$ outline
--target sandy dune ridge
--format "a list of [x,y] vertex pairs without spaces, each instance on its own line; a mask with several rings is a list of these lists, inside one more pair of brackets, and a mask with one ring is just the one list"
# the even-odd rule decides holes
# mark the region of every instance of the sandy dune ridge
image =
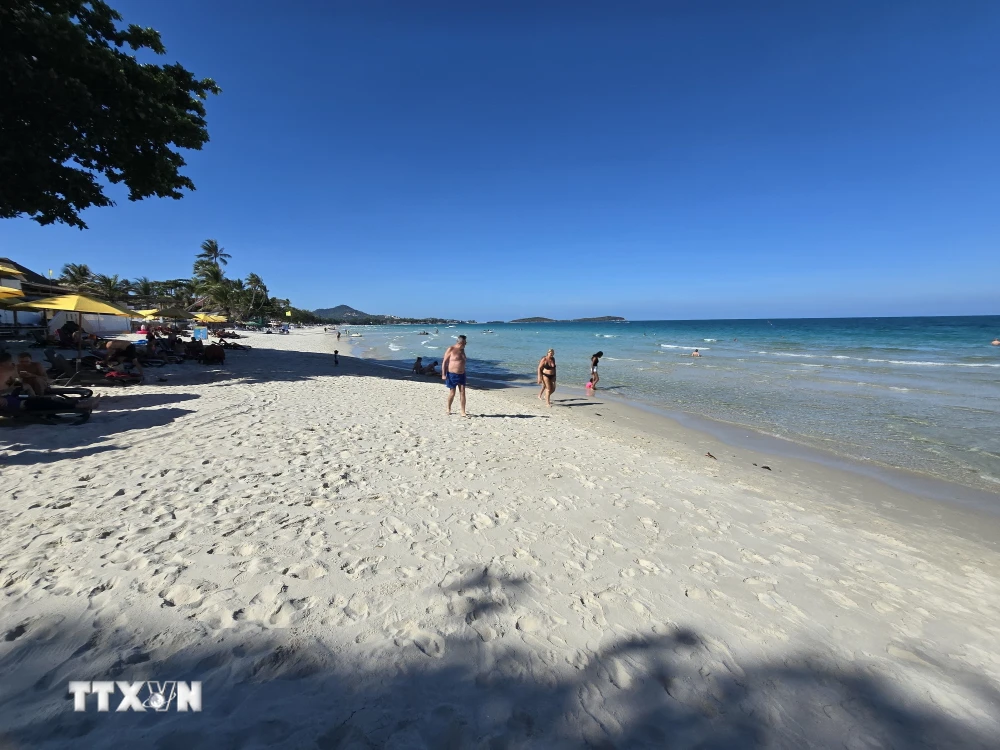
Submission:
[[[501,391],[470,390],[470,419],[446,418],[440,380],[403,377],[346,356],[333,368],[334,337],[314,330],[286,336],[253,336],[254,351],[230,353],[225,368],[174,367],[161,382],[114,393],[89,424],[71,428],[36,426],[0,430],[3,499],[0,508],[0,748],[111,747],[134,741],[149,749],[213,747],[364,748],[737,747],[995,747],[1000,733],[1000,559],[994,546],[923,524],[907,524],[855,503],[848,508],[796,476],[773,477],[722,466],[615,425],[595,432],[567,408],[551,409]],[[100,679],[202,680],[205,706],[201,714],[74,714],[66,683]]]

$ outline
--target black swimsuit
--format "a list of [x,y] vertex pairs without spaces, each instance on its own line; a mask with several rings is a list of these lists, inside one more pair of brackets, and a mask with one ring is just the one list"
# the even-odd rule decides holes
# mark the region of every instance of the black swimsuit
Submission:
[[548,377],[554,380],[556,376],[556,366],[554,363],[551,365],[547,364],[543,364],[541,371],[543,377]]

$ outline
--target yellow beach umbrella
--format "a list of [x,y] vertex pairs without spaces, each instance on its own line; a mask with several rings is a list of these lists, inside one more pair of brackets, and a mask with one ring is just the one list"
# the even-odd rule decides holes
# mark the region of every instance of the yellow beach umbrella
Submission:
[[22,297],[24,296],[23,292],[18,289],[4,286],[0,286],[0,299],[8,299]]
[[8,265],[0,264],[0,275],[9,276],[14,276],[19,278],[23,278],[23,273],[18,269]]
[[200,322],[207,323],[222,323],[229,322],[225,316],[205,313],[196,313],[193,317]]
[[159,311],[155,309],[150,309],[146,310],[138,310],[134,312],[135,316],[144,318],[152,316]]
[[140,311],[148,318],[158,318],[181,319],[186,320],[191,319],[195,316],[180,308],[176,307],[170,307],[151,311]]
[[14,307],[18,309],[39,309],[65,311],[93,314],[107,314],[121,316],[131,316],[133,312],[116,306],[111,303],[78,294],[69,294],[20,303]]
[[[127,317],[132,316],[133,312],[113,305],[113,304],[78,294],[69,294],[10,305],[10,309],[51,310],[74,312],[78,312],[78,323],[82,330],[82,317],[84,313],[93,314],[106,314]],[[78,348],[77,370],[79,370],[82,353],[82,337],[81,335]]]

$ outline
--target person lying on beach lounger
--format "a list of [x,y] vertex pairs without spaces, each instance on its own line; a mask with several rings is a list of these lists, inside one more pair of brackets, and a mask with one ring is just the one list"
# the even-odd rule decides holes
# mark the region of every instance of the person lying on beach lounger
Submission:
[[0,415],[7,415],[46,412],[66,412],[70,410],[83,414],[90,412],[97,406],[100,397],[84,398],[69,400],[64,397],[52,396],[33,396],[25,397],[9,394],[0,396]]
[[107,361],[109,368],[117,372],[127,372],[130,365],[140,377],[144,377],[143,370],[137,354],[136,348],[134,344],[130,344],[123,349],[114,349],[109,355]]
[[33,361],[31,354],[27,352],[21,352],[18,356],[17,371],[23,387],[31,395],[44,395],[48,385],[48,379],[45,367],[39,363]]

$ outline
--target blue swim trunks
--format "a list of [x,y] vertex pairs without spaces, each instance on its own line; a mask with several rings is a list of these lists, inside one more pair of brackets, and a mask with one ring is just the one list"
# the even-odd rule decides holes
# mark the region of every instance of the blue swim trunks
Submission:
[[445,384],[448,389],[453,389],[459,385],[465,386],[466,382],[466,374],[464,373],[458,374],[450,372],[446,374]]

